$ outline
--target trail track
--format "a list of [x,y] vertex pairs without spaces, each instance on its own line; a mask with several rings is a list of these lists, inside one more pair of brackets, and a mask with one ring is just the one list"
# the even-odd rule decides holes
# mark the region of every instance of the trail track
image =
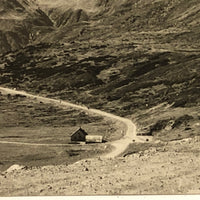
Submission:
[[[133,140],[136,142],[144,142],[146,139],[146,137],[137,136],[136,133],[136,127],[134,123],[129,119],[117,116],[113,114],[105,112],[100,110],[94,109],[90,109],[85,106],[77,105],[66,101],[60,100],[44,97],[37,95],[33,95],[23,91],[19,91],[12,89],[1,87],[0,86],[0,90],[2,93],[9,94],[18,94],[26,96],[28,98],[34,99],[40,101],[44,103],[50,103],[64,107],[71,107],[79,110],[83,110],[89,112],[87,113],[92,113],[106,117],[108,117],[112,119],[117,120],[125,124],[126,126],[126,131],[124,136],[120,139],[109,143],[110,144],[114,147],[112,151],[111,152],[104,155],[102,156],[105,157],[114,157],[118,156],[124,152],[128,146],[129,144],[133,142]],[[67,146],[67,144],[46,144],[28,143],[16,142],[4,141],[0,141],[0,143],[16,144],[21,145],[26,145],[45,146],[43,145],[52,146]]]

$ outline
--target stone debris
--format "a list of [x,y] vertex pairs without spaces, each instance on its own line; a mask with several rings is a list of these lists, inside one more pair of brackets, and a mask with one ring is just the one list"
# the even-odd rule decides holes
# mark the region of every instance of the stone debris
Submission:
[[85,171],[89,171],[89,170],[86,166]]

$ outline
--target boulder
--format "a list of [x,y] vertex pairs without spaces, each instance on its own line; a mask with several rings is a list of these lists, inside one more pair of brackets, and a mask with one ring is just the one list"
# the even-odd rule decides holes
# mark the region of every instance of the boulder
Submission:
[[28,167],[21,165],[15,164],[11,166],[5,171],[8,173],[15,171],[22,170],[22,169],[26,169]]

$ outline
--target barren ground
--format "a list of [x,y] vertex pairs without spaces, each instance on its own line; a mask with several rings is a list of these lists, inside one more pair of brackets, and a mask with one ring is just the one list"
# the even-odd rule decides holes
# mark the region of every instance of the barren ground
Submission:
[[173,142],[158,144],[162,146],[157,147],[125,157],[121,157],[113,159],[99,158],[82,160],[70,165],[49,166],[28,168],[2,173],[0,177],[1,190],[0,195],[5,196],[54,195],[82,195],[105,194],[174,194],[195,194],[200,192],[199,182],[200,180],[200,169],[199,148],[200,142],[197,137]]

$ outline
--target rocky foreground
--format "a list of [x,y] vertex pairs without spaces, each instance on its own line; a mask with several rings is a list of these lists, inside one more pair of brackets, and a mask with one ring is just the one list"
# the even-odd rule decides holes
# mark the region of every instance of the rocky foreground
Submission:
[[161,143],[160,147],[154,148],[125,157],[121,157],[114,159],[109,159],[101,158],[82,160],[71,165],[50,166],[29,168],[24,166],[13,166],[5,172],[0,175],[0,196],[9,196],[58,195],[76,195],[119,194],[200,194],[200,188],[199,184],[200,180],[200,161],[199,157],[200,151],[199,147],[200,143],[199,137],[197,137],[166,143]]

